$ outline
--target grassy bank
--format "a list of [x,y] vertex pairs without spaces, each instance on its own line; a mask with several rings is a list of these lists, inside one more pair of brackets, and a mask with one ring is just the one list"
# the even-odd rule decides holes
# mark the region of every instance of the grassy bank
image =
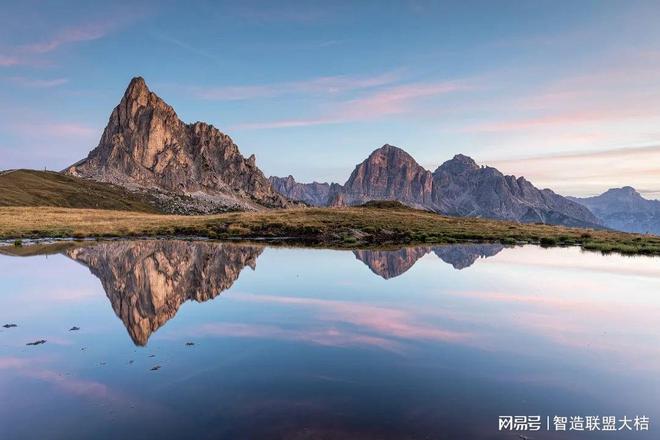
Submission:
[[265,238],[293,243],[334,247],[379,246],[404,244],[453,243],[469,241],[489,241],[507,244],[533,243],[545,246],[578,245],[587,250],[633,254],[660,255],[660,237],[532,224],[525,224],[481,219],[448,217],[402,207],[389,207],[317,208],[255,212],[239,212],[205,216],[179,216],[120,211],[54,208],[50,207],[0,207],[0,240],[10,240],[32,238],[92,238],[158,236],[196,236],[217,239],[254,239]]
[[11,206],[44,206],[74,208],[87,208],[134,211],[156,213],[157,209],[147,199],[120,187],[110,184],[90,181],[50,171],[22,170],[11,170],[0,173],[0,207]]

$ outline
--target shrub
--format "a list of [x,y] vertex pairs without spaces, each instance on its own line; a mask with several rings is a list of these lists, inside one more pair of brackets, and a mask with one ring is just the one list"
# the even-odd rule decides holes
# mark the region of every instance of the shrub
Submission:
[[22,244],[22,240],[18,239],[14,241],[14,246],[17,247],[22,247],[23,243]]
[[557,240],[555,238],[551,237],[542,237],[540,240],[540,245],[544,247],[547,247],[554,246],[557,244]]

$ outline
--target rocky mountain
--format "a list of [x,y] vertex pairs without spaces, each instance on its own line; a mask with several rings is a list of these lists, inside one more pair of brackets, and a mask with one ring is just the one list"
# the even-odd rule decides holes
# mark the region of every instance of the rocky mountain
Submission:
[[539,190],[523,177],[506,176],[495,168],[477,165],[471,158],[459,154],[436,169],[434,173],[433,206],[434,210],[447,215],[480,217],[519,221],[529,223],[535,222],[573,226],[598,227],[599,221],[588,209],[548,189]]
[[301,201],[311,206],[327,206],[331,185],[327,183],[311,182],[313,183],[302,183],[296,182],[293,176],[289,175],[288,177],[281,177],[271,176],[269,180],[275,190],[289,199]]
[[[332,184],[328,190],[327,206],[346,206],[359,205],[371,200],[396,200],[415,208],[428,210],[447,215],[481,217],[533,223],[543,223],[582,227],[601,227],[597,218],[585,207],[547,189],[539,190],[523,177],[506,176],[495,168],[477,165],[471,158],[460,154],[442,164],[432,173],[421,166],[406,151],[391,145],[385,145],[370,154],[366,160],[358,164],[344,185]],[[282,190],[283,194],[293,199],[304,200],[301,195],[312,189],[296,182],[290,186],[293,190]],[[321,198],[316,198],[314,204],[319,205]]]
[[179,119],[173,108],[148,89],[144,80],[139,77],[132,79],[119,104],[113,111],[97,147],[84,159],[66,169],[65,173],[75,176],[120,185],[135,191],[150,191],[158,194],[164,208],[169,211],[189,213],[220,211],[230,209],[262,209],[266,207],[286,207],[289,202],[272,188],[271,184],[255,163],[255,157],[244,158],[230,137],[211,125],[201,122],[186,124]]
[[644,199],[633,187],[627,186],[620,188],[613,188],[598,196],[583,198],[570,197],[570,199],[585,206],[599,218],[606,227],[628,232],[660,234],[660,201]]
[[116,314],[123,322],[131,338],[136,345],[145,346],[152,333],[161,327],[176,314],[182,304],[187,301],[203,302],[215,298],[235,282],[243,268],[248,266],[255,270],[256,260],[263,248],[255,246],[178,241],[147,240],[137,241],[105,242],[97,245],[64,250],[65,255],[88,267],[92,274],[99,278]]
[[397,200],[409,206],[422,209],[432,208],[433,175],[422,167],[407,153],[401,149],[387,144],[373,152],[366,160],[358,164],[343,187],[338,187],[327,203],[331,206],[349,206],[362,204],[370,200]]

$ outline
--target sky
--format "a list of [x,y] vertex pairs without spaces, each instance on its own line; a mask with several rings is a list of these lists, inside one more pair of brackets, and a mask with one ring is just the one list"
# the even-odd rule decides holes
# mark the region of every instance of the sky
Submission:
[[253,153],[265,175],[294,175],[298,181],[345,181],[356,164],[385,142],[405,149],[423,166],[431,170],[458,153],[468,154],[481,164],[494,166],[507,174],[524,175],[540,188],[549,187],[564,195],[591,196],[612,187],[632,185],[648,198],[660,196],[660,1],[548,1],[311,1],[299,2],[141,1],[0,1],[0,169],[29,168],[60,170],[84,157],[97,144],[111,112],[133,76],[144,76],[149,88],[174,107],[182,121],[207,121],[231,136],[246,157]]

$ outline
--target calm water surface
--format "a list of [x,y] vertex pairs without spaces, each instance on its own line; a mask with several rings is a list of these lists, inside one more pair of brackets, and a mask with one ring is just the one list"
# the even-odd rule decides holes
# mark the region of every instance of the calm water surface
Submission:
[[[575,248],[551,249],[481,245],[411,248],[389,251],[343,251],[275,248],[203,242],[139,241],[99,243],[81,247],[53,248],[48,255],[14,256],[9,253],[32,253],[29,248],[0,250],[0,324],[17,324],[12,328],[0,328],[0,439],[517,439],[517,432],[498,432],[498,415],[585,416],[650,416],[650,432],[527,432],[532,439],[630,438],[660,439],[660,259],[584,253]],[[44,340],[44,344],[27,347],[26,343]]]

